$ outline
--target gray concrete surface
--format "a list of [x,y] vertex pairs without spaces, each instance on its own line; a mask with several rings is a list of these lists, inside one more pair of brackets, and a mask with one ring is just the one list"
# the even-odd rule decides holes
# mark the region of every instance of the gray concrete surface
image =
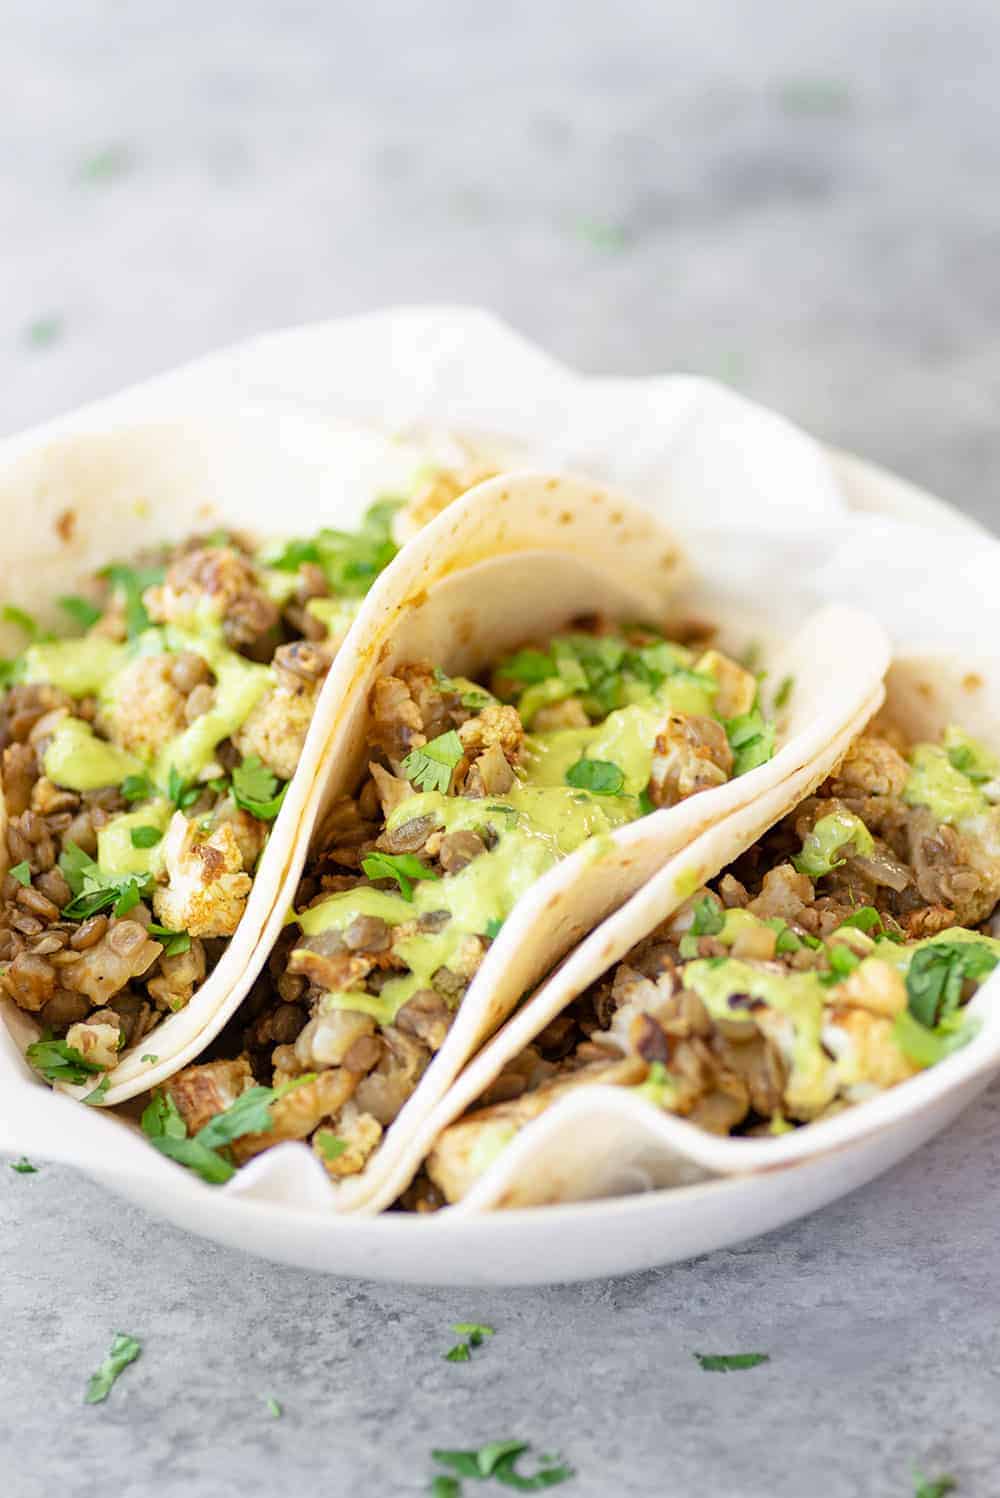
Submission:
[[[454,299],[485,304],[563,357],[589,369],[639,372],[680,366],[722,376],[831,439],[876,457],[995,523],[1000,214],[996,101],[1000,22],[995,0],[668,0],[370,3],[5,0],[0,22],[0,430],[15,429],[255,330],[405,300]],[[358,1286],[273,1268],[164,1229],[66,1170],[0,1174],[0,1490],[17,1498],[319,1494],[384,1495],[425,1490],[432,1448],[516,1435],[564,1452],[580,1474],[568,1493],[775,1498],[886,1498],[913,1493],[912,1463],[957,1476],[961,1498],[999,1493],[996,1188],[1000,1174],[1000,1093],[996,1089],[947,1135],[890,1176],[795,1228],[688,1266],[590,1287],[485,1295]],[[82,1407],[83,1384],[118,1328],[142,1337],[145,1350],[104,1406]],[[498,1335],[471,1367],[440,1362],[453,1319],[492,1321]],[[770,1366],[727,1376],[701,1373],[692,1350],[769,1350]]]

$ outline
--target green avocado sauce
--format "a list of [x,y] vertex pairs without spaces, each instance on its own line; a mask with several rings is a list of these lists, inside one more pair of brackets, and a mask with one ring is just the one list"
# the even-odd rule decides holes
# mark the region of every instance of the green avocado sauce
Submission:
[[601,722],[590,727],[552,730],[528,735],[525,742],[525,758],[529,782],[542,786],[564,786],[566,771],[581,758],[613,762],[624,772],[626,795],[636,797],[647,787],[650,778],[656,737],[670,711],[706,716],[711,714],[713,693],[709,686],[687,679],[668,678],[655,693],[625,707],[614,710]]
[[130,658],[127,647],[102,636],[88,635],[78,638],[30,645],[23,654],[24,681],[31,683],[48,683],[75,698],[99,693]]
[[912,805],[927,806],[940,822],[955,824],[972,819],[989,809],[989,803],[975,782],[952,763],[947,748],[932,744],[918,744],[910,754],[910,772],[903,791],[903,799]]
[[163,846],[162,839],[150,847],[134,847],[131,832],[142,827],[155,827],[161,834],[166,831],[173,809],[166,800],[158,799],[144,803],[141,809],[119,815],[100,828],[97,835],[98,848],[97,861],[102,872],[112,878],[132,874],[155,875],[160,871],[163,861]]
[[67,716],[58,723],[43,757],[43,766],[46,776],[58,786],[81,793],[119,784],[128,776],[142,774],[145,768],[142,761],[96,736],[89,724],[78,718]]

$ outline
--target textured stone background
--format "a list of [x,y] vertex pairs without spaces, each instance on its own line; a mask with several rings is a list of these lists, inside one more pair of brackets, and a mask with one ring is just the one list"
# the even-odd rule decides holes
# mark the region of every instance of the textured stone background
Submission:
[[[639,372],[682,367],[716,375],[996,522],[998,240],[996,92],[1000,15],[994,0],[707,0],[361,3],[6,0],[0,16],[0,428],[10,431],[256,330],[408,300],[460,300],[488,305],[557,354],[588,369]],[[943,1138],[884,1180],[793,1229],[688,1266],[590,1287],[474,1295],[355,1285],[274,1268],[164,1229],[64,1169],[0,1179],[4,1266],[0,1296],[0,1453],[11,1498],[106,1495],[402,1494],[426,1488],[430,1448],[518,1435],[565,1452],[580,1474],[566,1494],[716,1494],[734,1498],[878,1498],[912,1494],[912,1463],[957,1475],[962,1498],[999,1492],[996,1188],[1000,1173],[1000,1095],[996,1090]],[[80,1405],[85,1380],[119,1327],[143,1338],[145,1351],[102,1408]],[[453,1319],[493,1321],[499,1334],[473,1367],[439,1362]],[[727,1376],[702,1374],[692,1349],[769,1349],[769,1367]],[[286,1406],[279,1422],[263,1406],[270,1393]]]

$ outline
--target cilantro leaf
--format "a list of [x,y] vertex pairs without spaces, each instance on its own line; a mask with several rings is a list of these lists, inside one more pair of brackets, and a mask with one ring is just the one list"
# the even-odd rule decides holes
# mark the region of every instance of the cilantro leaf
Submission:
[[151,922],[148,928],[149,934],[164,944],[164,956],[180,955],[190,949],[191,941],[190,935],[186,932],[172,930],[162,926],[155,922]]
[[348,1149],[348,1141],[338,1137],[330,1129],[319,1129],[313,1137],[320,1153],[325,1160],[332,1161],[340,1157]]
[[795,676],[789,675],[782,679],[774,695],[773,702],[775,709],[779,710],[786,706],[792,694],[795,684]]
[[107,1075],[103,1075],[100,1079],[95,1087],[80,1100],[85,1104],[95,1106],[102,1104],[110,1085],[110,1079]]
[[491,940],[495,940],[504,924],[503,920],[498,918],[489,918],[485,924],[484,935]]
[[456,731],[450,730],[409,753],[402,762],[402,773],[421,791],[437,791],[447,795],[451,782],[452,772],[463,756],[464,752],[461,741]]
[[881,929],[881,917],[875,907],[869,905],[861,907],[841,922],[841,928],[847,927],[859,929],[866,933],[876,932]]
[[770,1361],[770,1355],[762,1353],[714,1354],[704,1354],[696,1352],[694,1355],[704,1371],[713,1371],[724,1372],[748,1369]]
[[116,916],[124,915],[137,904],[150,887],[151,879],[149,875],[137,874],[110,876],[103,873],[98,864],[73,842],[67,842],[59,860],[59,866],[74,896],[61,913],[68,919],[83,920],[103,909],[112,907]]
[[358,597],[366,593],[377,576],[394,558],[398,549],[392,539],[392,519],[403,502],[385,498],[372,505],[366,512],[358,531],[352,533],[328,529],[321,530],[315,539],[317,559],[335,595]]
[[29,863],[25,860],[23,860],[10,868],[8,872],[18,883],[25,887],[30,886],[32,877]]
[[486,1324],[474,1323],[457,1323],[452,1326],[452,1330],[459,1336],[468,1336],[473,1347],[480,1345],[485,1337],[492,1337],[495,1333],[495,1328]]
[[909,1013],[920,1023],[931,1030],[958,1009],[965,980],[980,981],[993,971],[999,959],[984,942],[963,941],[932,943],[914,952],[906,976],[906,986]]
[[444,1360],[451,1362],[468,1362],[471,1358],[469,1347],[467,1343],[461,1342],[452,1347],[447,1353],[443,1354]]
[[540,1491],[563,1483],[573,1477],[573,1470],[567,1465],[563,1464],[541,1468],[531,1475],[520,1474],[515,1467],[526,1446],[522,1443],[504,1443],[509,1449],[502,1453],[493,1465],[491,1475],[499,1482],[518,1491]]
[[83,1085],[96,1073],[102,1072],[103,1068],[87,1059],[82,1053],[62,1040],[44,1038],[27,1046],[26,1055],[30,1064],[51,1083],[68,1083],[72,1085]]
[[696,903],[692,913],[693,917],[690,931],[696,938],[705,935],[716,935],[723,930],[725,922],[724,914],[718,902],[710,896],[705,896]]
[[820,975],[820,982],[829,987],[847,978],[859,965],[862,958],[842,943],[836,943],[827,947],[827,958],[829,965],[829,972]]
[[102,611],[100,607],[84,597],[77,595],[64,595],[57,598],[58,605],[79,628],[86,633],[102,616]]
[[280,1418],[283,1413],[282,1407],[278,1400],[271,1396],[266,1399],[266,1405],[269,1412],[273,1418]]
[[552,656],[536,649],[529,648],[520,650],[506,660],[502,661],[497,669],[497,676],[526,684],[534,684],[557,675],[558,668]]
[[954,1478],[948,1475],[943,1475],[933,1480],[924,1477],[917,1469],[914,1474],[914,1478],[916,1485],[914,1498],[941,1498],[957,1489],[957,1484]]
[[[235,1174],[235,1167],[223,1152],[231,1142],[248,1134],[270,1132],[275,1124],[269,1108],[288,1088],[270,1088],[255,1086],[243,1093],[227,1108],[210,1119],[193,1137],[189,1137],[186,1124],[169,1092],[156,1094],[142,1114],[141,1125],[148,1139],[163,1154],[192,1170],[209,1184],[223,1184]],[[297,1083],[309,1080],[301,1077]]]
[[265,558],[266,565],[275,570],[295,572],[305,563],[319,563],[320,557],[315,539],[289,539],[280,551]]
[[373,852],[362,859],[362,868],[367,877],[373,880],[388,878],[394,879],[398,885],[400,893],[405,900],[412,901],[412,881],[418,879],[430,879],[435,880],[440,877],[436,872],[425,865],[413,854],[392,855],[379,852]]
[[462,1476],[477,1478],[482,1476],[478,1465],[477,1454],[476,1450],[461,1450],[433,1449],[431,1455],[434,1460],[442,1465],[451,1467]]
[[445,1474],[438,1474],[432,1479],[430,1490],[431,1498],[461,1498],[461,1484],[459,1479]]
[[276,1089],[255,1085],[243,1093],[223,1111],[211,1119],[200,1129],[195,1137],[204,1145],[213,1148],[228,1144],[247,1134],[270,1131],[274,1126],[269,1107],[279,1095]]
[[92,1404],[106,1400],[115,1382],[125,1368],[139,1356],[142,1345],[133,1337],[119,1333],[115,1337],[108,1355],[89,1380],[85,1396],[85,1403]]
[[185,810],[195,802],[202,793],[204,787],[200,785],[186,782],[174,766],[171,766],[168,774],[167,791],[167,796],[170,802],[179,810]]
[[151,1053],[144,1053],[140,1058],[141,1062],[149,1064],[155,1064],[159,1059],[158,1055]]
[[734,758],[732,774],[734,778],[742,775],[770,760],[774,753],[775,745],[775,731],[773,723],[764,718],[759,706],[755,706],[749,713],[723,722]]
[[155,794],[155,788],[149,778],[144,775],[129,775],[123,781],[120,788],[122,796],[129,803],[151,799]]
[[233,798],[237,805],[261,821],[272,821],[281,809],[290,782],[283,783],[265,766],[257,755],[249,755],[232,772],[231,782]]
[[151,825],[142,825],[131,829],[130,838],[133,847],[137,849],[147,849],[153,847],[162,840],[163,832],[158,828]]
[[17,1173],[22,1174],[38,1173],[38,1168],[33,1165],[26,1157],[22,1156],[20,1160],[16,1162],[10,1162],[9,1168]]
[[585,790],[597,795],[620,795],[623,789],[625,777],[620,767],[612,762],[582,757],[566,770],[565,777],[566,783],[575,788]]
[[121,596],[125,607],[125,619],[128,638],[133,639],[150,627],[150,619],[143,602],[143,595],[147,588],[163,583],[165,572],[163,567],[134,568],[125,564],[113,563],[102,569],[99,575],[107,580]]
[[35,618],[26,611],[14,605],[7,604],[0,611],[0,618],[19,627],[31,642],[37,642],[45,638]]

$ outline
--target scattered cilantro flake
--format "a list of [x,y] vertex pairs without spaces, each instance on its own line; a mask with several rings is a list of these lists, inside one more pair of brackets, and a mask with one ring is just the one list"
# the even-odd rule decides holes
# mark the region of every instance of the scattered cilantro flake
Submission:
[[172,930],[162,926],[155,922],[151,922],[148,928],[150,935],[154,937],[164,945],[164,956],[172,956],[182,954],[190,949],[191,941],[190,935],[186,932]]
[[843,115],[851,109],[851,91],[846,83],[833,79],[815,79],[804,78],[786,80],[778,85],[776,98],[780,108],[787,114],[819,116]]
[[906,976],[906,986],[909,1013],[922,1025],[931,1029],[955,1013],[959,1006],[965,980],[981,981],[996,967],[998,959],[985,942],[962,941],[958,942],[934,942],[914,952]]
[[566,770],[565,777],[566,783],[575,788],[588,791],[596,795],[620,795],[623,789],[625,777],[620,767],[612,762],[582,757]]
[[184,810],[191,806],[200,796],[204,788],[200,785],[186,782],[174,766],[171,766],[168,774],[167,791],[167,796],[170,802],[179,810]]
[[875,907],[869,905],[861,907],[841,922],[841,928],[846,927],[855,928],[867,933],[871,933],[881,926],[881,918]]
[[284,784],[265,766],[257,755],[249,755],[232,772],[231,782],[233,798],[236,804],[259,820],[266,821],[274,820],[281,808],[290,782]]
[[452,1347],[448,1352],[443,1355],[444,1360],[451,1362],[469,1362],[471,1357],[469,1346],[466,1342],[461,1342]]
[[64,595],[57,599],[58,605],[81,630],[88,631],[102,616],[101,608],[84,597],[77,595]]
[[551,656],[536,649],[527,648],[519,651],[500,664],[497,674],[503,678],[527,684],[532,684],[540,682],[558,674],[558,669],[555,662]]
[[786,706],[792,694],[795,683],[795,676],[789,675],[782,679],[775,693],[773,701],[775,709],[780,709]]
[[473,1345],[479,1345],[484,1337],[490,1337],[495,1335],[495,1328],[486,1324],[474,1323],[457,1323],[452,1325],[452,1329],[458,1336],[468,1336],[474,1339]]
[[444,1474],[438,1474],[432,1480],[429,1490],[432,1498],[461,1498],[461,1485],[458,1478]]
[[323,570],[334,594],[340,596],[358,597],[366,593],[377,576],[393,559],[398,549],[392,539],[392,521],[404,501],[388,498],[377,501],[367,510],[357,532],[343,532],[325,528],[315,536],[316,559]]
[[48,347],[59,341],[64,331],[63,318],[51,315],[35,319],[26,325],[23,331],[23,342],[29,346],[38,349]]
[[450,730],[409,753],[402,762],[402,772],[417,789],[425,792],[436,791],[447,794],[450,787],[452,772],[463,756],[463,747],[456,731]]
[[919,1470],[915,1470],[914,1476],[915,1486],[914,1498],[944,1498],[947,1494],[957,1490],[957,1481],[949,1475],[944,1475],[932,1480],[923,1476]]
[[829,965],[829,973],[821,974],[820,981],[828,985],[833,985],[847,978],[860,964],[861,958],[843,943],[835,943],[827,947],[827,957]]
[[581,220],[577,226],[577,233],[580,238],[591,244],[594,248],[607,253],[622,252],[627,246],[629,237],[625,228],[619,224],[594,220]]
[[121,916],[133,908],[148,889],[151,881],[149,875],[133,874],[118,876],[106,876],[94,861],[74,843],[67,841],[59,860],[59,866],[74,896],[62,913],[68,919],[83,920],[101,910],[112,906],[116,915]]
[[26,1055],[30,1064],[51,1083],[67,1083],[73,1085],[82,1085],[88,1082],[95,1073],[99,1073],[103,1068],[89,1060],[79,1051],[62,1040],[44,1038],[27,1046]]
[[127,174],[134,167],[134,157],[128,146],[121,142],[110,144],[82,159],[78,167],[78,176],[81,181],[92,184],[98,184],[110,181]]
[[107,580],[121,596],[125,606],[125,619],[128,638],[132,639],[150,627],[150,619],[142,600],[145,589],[163,582],[164,572],[163,567],[134,568],[122,563],[111,563],[100,571],[99,576]]
[[82,1102],[89,1105],[96,1106],[102,1103],[110,1085],[110,1078],[105,1074],[100,1080],[96,1086],[88,1094],[83,1097]]
[[268,1410],[272,1417],[276,1419],[281,1417],[283,1413],[282,1407],[278,1400],[272,1396],[266,1398],[266,1405]]
[[499,1463],[506,1458],[516,1457],[530,1448],[528,1442],[514,1440],[486,1443],[476,1454],[477,1466],[482,1477],[486,1478],[492,1476]]
[[496,918],[491,918],[486,921],[484,934],[491,940],[495,940],[504,924],[503,920]]
[[121,794],[128,803],[152,799],[155,794],[155,788],[149,778],[144,775],[128,775],[121,784]]
[[131,829],[130,838],[133,847],[137,849],[147,849],[153,847],[162,840],[163,832],[158,828],[151,825],[142,825]]
[[92,1404],[106,1400],[114,1384],[125,1368],[139,1356],[141,1349],[140,1343],[133,1337],[119,1333],[115,1337],[108,1355],[89,1380],[85,1396],[85,1403]]
[[25,860],[23,860],[10,868],[8,874],[24,887],[30,886],[32,877],[29,863]]
[[141,1063],[155,1064],[159,1059],[158,1055],[151,1053],[144,1053],[140,1058]]
[[764,1353],[704,1354],[695,1352],[694,1355],[704,1371],[713,1371],[724,1372],[748,1369],[770,1361],[770,1355]]
[[16,1162],[10,1162],[9,1168],[19,1174],[25,1174],[38,1173],[38,1168],[33,1165],[26,1157],[22,1156],[20,1160]]
[[765,719],[759,707],[755,706],[750,713],[725,721],[724,725],[734,757],[732,776],[738,777],[769,761],[774,754],[775,742],[774,724]]
[[705,935],[716,935],[723,930],[725,922],[724,913],[717,900],[710,896],[706,896],[696,902],[692,912],[693,917],[690,932],[697,937]]
[[[451,1450],[437,1449],[432,1452],[433,1459],[441,1465],[449,1467],[461,1477],[495,1481],[519,1491],[539,1491],[563,1483],[573,1476],[572,1470],[566,1465],[544,1465],[533,1474],[522,1474],[517,1469],[518,1460],[531,1448],[528,1442],[515,1440],[489,1442],[478,1450]],[[456,1479],[450,1477],[451,1487],[432,1487],[431,1492],[450,1497],[461,1491]]]
[[17,606],[8,604],[3,606],[0,610],[0,616],[3,620],[16,626],[33,642],[38,641],[44,637],[37,622],[32,615]]
[[142,1113],[141,1126],[148,1139],[163,1154],[192,1170],[209,1184],[222,1184],[235,1174],[235,1168],[225,1152],[230,1143],[248,1134],[268,1132],[275,1126],[269,1107],[286,1092],[311,1079],[306,1076],[287,1086],[276,1088],[254,1086],[242,1094],[227,1108],[210,1119],[193,1137],[189,1137],[185,1122],[169,1092],[157,1093]]
[[314,1140],[323,1158],[332,1161],[340,1157],[348,1148],[347,1141],[336,1136],[330,1129],[319,1129],[314,1136]]
[[265,556],[266,566],[276,570],[294,572],[306,563],[318,563],[320,558],[315,539],[289,539],[276,554]]
[[401,895],[406,901],[412,901],[412,881],[419,879],[437,879],[441,877],[412,854],[391,855],[379,852],[375,852],[363,857],[362,868],[366,876],[373,880],[390,878],[396,881]]

